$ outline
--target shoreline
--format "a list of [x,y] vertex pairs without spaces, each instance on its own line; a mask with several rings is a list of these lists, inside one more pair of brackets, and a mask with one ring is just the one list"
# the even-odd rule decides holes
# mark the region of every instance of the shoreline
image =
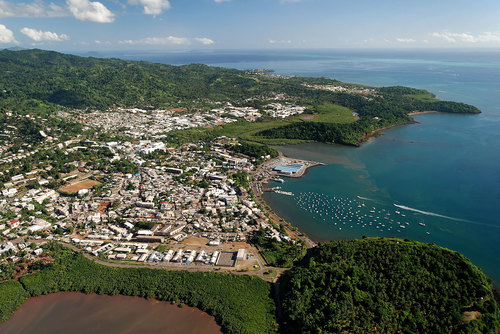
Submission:
[[423,114],[440,113],[442,112],[436,111],[416,111],[408,113],[409,116],[413,116]]
[[[300,234],[309,240],[314,244],[331,241],[342,240],[346,239],[339,236],[333,238],[323,239],[319,239],[310,237],[298,227],[291,222],[286,220],[280,216],[270,204],[259,193],[259,196],[264,203],[267,211],[268,211],[285,223],[285,225],[297,232],[293,234]],[[358,147],[367,142],[367,140],[377,136],[374,135],[380,132],[401,126],[421,123],[413,119],[410,121],[379,128],[364,136],[358,142]],[[497,303],[500,307],[500,282],[495,283],[492,279],[492,286]],[[423,114],[448,114],[442,112],[429,110],[429,111],[407,113],[411,116],[417,116]],[[299,178],[304,175],[309,168],[319,165],[328,165],[324,163],[319,163],[307,167],[300,176],[295,176],[295,178]],[[286,157],[283,152],[276,148],[281,156]],[[269,181],[261,183],[261,187],[270,182]],[[323,144],[339,144],[335,143],[320,143]],[[297,158],[288,158],[295,160],[301,160]]]
[[[299,239],[304,242],[307,248],[312,248],[316,246],[317,242],[310,238],[302,231],[279,215],[262,196],[267,189],[265,186],[275,179],[282,177],[295,178],[300,178],[305,175],[307,171],[312,167],[326,165],[325,163],[308,160],[287,157],[279,150],[279,156],[262,164],[251,174],[250,185],[254,199],[261,208],[266,216],[277,225],[281,225],[285,227],[287,233],[293,238]],[[303,163],[304,166],[294,175],[285,175],[273,170],[276,165],[288,163]]]
[[[279,156],[264,163],[255,170],[251,175],[259,177],[261,173],[267,176],[254,180],[253,176],[251,182],[251,188],[254,194],[256,200],[261,206],[268,217],[278,225],[284,225],[289,233],[304,241],[308,248],[315,247],[320,240],[313,240],[297,227],[280,216],[262,196],[265,191],[264,186],[268,184],[274,179],[281,177],[296,178],[302,178],[310,168],[317,166],[326,166],[327,164],[310,160],[288,157],[278,149]],[[284,175],[273,170],[276,165],[287,163],[303,163],[304,165],[297,173],[290,175]],[[395,124],[377,129],[368,134],[363,135],[358,141],[357,147],[364,143],[369,139],[374,137],[378,133],[382,131],[401,126],[419,123],[413,120],[403,123]],[[438,113],[434,111],[425,111],[423,112],[409,113],[409,115],[413,115],[425,113]],[[331,240],[342,240],[341,238]]]
[[[397,127],[398,127],[406,125],[417,124],[418,122],[414,120],[411,121],[403,122],[404,123],[395,124],[373,130],[373,131],[360,137],[357,142],[357,147],[361,146],[364,143],[369,142],[367,141],[383,131]],[[432,112],[427,112],[430,113]],[[417,113],[420,114],[422,113]]]

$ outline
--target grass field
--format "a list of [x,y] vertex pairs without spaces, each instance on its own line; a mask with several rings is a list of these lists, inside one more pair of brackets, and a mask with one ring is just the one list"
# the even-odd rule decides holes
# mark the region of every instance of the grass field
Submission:
[[242,120],[213,128],[195,128],[170,132],[169,135],[176,138],[181,142],[197,141],[208,139],[208,137],[214,137],[225,136],[233,138],[240,138],[247,141],[257,142],[270,145],[282,145],[303,143],[308,141],[293,139],[270,139],[261,137],[256,134],[262,131],[283,126],[297,122],[312,122],[335,123],[340,123],[344,124],[356,121],[351,110],[341,106],[329,103],[325,103],[317,107],[317,113],[312,117],[301,117],[304,115],[298,115],[282,119],[275,119],[257,122],[250,122]]
[[347,108],[337,105],[329,103],[324,103],[317,107],[318,114],[310,121],[316,122],[333,123],[343,123],[341,124],[351,123],[355,121],[355,119],[351,110]]
[[421,101],[427,102],[438,101],[438,99],[436,99],[434,94],[428,92],[428,93],[417,94],[405,95],[405,97],[410,97],[415,99]]

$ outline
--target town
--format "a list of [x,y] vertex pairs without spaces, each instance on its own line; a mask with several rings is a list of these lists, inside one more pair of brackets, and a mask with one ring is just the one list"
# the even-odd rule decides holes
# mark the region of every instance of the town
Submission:
[[[222,136],[210,143],[190,143],[177,146],[168,145],[168,131],[202,126],[206,127],[233,122],[238,117],[253,120],[263,114],[250,107],[234,107],[228,103],[223,108],[204,113],[184,113],[184,109],[148,111],[136,109],[101,112],[79,113],[77,119],[86,129],[97,128],[99,134],[106,133],[125,140],[104,141],[77,137],[62,141],[55,135],[41,134],[44,139],[43,145],[9,154],[7,145],[0,161],[5,166],[0,174],[3,183],[0,207],[2,218],[0,225],[0,257],[9,262],[24,261],[18,255],[23,251],[24,260],[33,261],[42,255],[39,245],[53,239],[76,248],[99,260],[123,263],[140,263],[173,268],[202,268],[229,267],[239,271],[262,270],[266,262],[255,246],[248,241],[256,231],[265,231],[266,237],[281,242],[298,242],[270,220],[261,203],[257,203],[248,178],[262,161],[271,161],[271,155],[252,157],[238,152],[237,147],[242,145],[235,139]],[[272,117],[281,118],[304,112],[305,108],[272,103],[263,111]],[[279,174],[292,176],[289,171],[269,173],[278,163],[268,165],[266,176],[268,180]],[[69,112],[59,112],[63,117],[70,118]],[[262,174],[258,173],[258,180],[263,181]]]

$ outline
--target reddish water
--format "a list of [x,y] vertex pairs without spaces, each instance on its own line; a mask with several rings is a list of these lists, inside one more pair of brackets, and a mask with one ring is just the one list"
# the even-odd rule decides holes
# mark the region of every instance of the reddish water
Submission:
[[186,307],[180,308],[167,302],[161,302],[154,300],[147,300],[139,297],[87,295],[79,293],[71,293],[63,292],[29,299],[13,315],[8,321],[0,325],[0,333],[5,334],[134,334],[142,334],[153,333],[158,334],[221,333],[220,327],[216,323],[214,318],[195,308]]

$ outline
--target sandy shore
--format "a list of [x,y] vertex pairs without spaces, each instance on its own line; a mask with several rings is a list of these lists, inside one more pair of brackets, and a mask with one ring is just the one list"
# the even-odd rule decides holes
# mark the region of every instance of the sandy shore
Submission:
[[407,114],[411,116],[417,115],[424,114],[436,113],[440,113],[437,111],[415,111]]
[[358,146],[359,146],[369,138],[373,137],[378,133],[382,132],[382,131],[397,127],[406,125],[418,123],[415,121],[409,121],[411,122],[406,122],[398,124],[396,124],[380,128],[377,129],[368,134],[363,135],[358,141]]

